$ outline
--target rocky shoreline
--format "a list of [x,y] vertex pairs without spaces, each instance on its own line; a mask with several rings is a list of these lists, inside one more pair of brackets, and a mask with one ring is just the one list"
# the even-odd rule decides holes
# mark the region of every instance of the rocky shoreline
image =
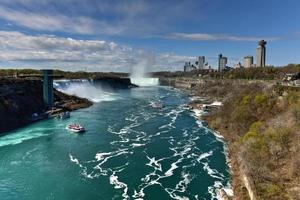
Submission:
[[[160,78],[160,84],[163,85],[173,86],[174,87],[188,92],[191,97],[191,100],[188,105],[189,109],[195,112],[195,113],[200,120],[204,120],[211,128],[211,122],[208,117],[213,113],[217,111],[221,108],[222,104],[231,94],[222,89],[229,83],[239,84],[243,84],[243,81],[225,80],[206,80],[190,77],[186,78],[185,77],[181,78]],[[222,137],[226,150],[225,151],[227,163],[230,169],[232,177],[232,187],[230,192],[226,192],[225,188],[221,189],[219,194],[218,194],[221,199],[225,200],[240,199],[234,195],[235,187],[237,185],[243,184],[245,183],[240,183],[240,178],[238,178],[241,172],[240,171],[239,166],[233,156],[235,154],[229,139],[224,135],[216,131],[217,137]],[[252,188],[246,187],[249,191],[250,194]],[[247,177],[244,173],[242,177]],[[249,184],[245,184],[245,185],[249,186]],[[230,88],[230,85],[227,86]]]
[[[189,109],[193,111],[198,118],[198,119],[202,121],[204,120],[205,122],[205,116],[207,116],[212,112],[217,111],[221,105],[222,107],[222,102],[218,101],[215,101],[215,99],[211,98],[195,96],[191,96],[191,100],[187,105]],[[232,174],[232,168],[230,156],[226,142],[224,138],[220,133],[216,131],[215,136],[224,143],[224,151],[226,158],[226,162],[230,169],[230,170]],[[233,191],[231,186],[228,188],[220,188],[218,196],[223,200],[232,200],[233,198]]]
[[[216,111],[223,105],[221,101],[219,101],[223,99],[221,98],[217,98],[213,96],[198,96],[197,92],[193,91],[191,88],[196,85],[193,81],[187,79],[181,80],[178,82],[171,79],[171,80],[167,81],[165,80],[161,81],[161,84],[164,85],[172,86],[179,89],[183,90],[188,93],[190,97],[190,101],[187,105],[188,108],[195,113],[196,117],[203,122],[206,122],[205,119],[206,116],[209,116],[209,114]],[[232,175],[232,167],[229,149],[224,137],[223,137],[221,133],[215,131],[215,136],[224,143],[224,151],[226,158],[227,165],[229,166]],[[232,186],[230,184],[229,188],[225,187],[220,189],[218,194],[216,195],[222,200],[230,200],[234,199]]]

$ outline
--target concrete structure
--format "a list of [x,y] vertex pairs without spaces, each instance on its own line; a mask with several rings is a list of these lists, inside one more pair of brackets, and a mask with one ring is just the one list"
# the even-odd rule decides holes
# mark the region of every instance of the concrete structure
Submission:
[[206,62],[204,68],[207,69],[211,69],[211,66],[207,63]]
[[186,62],[184,66],[184,70],[185,72],[192,71],[197,69],[196,66],[192,65],[191,64],[190,62]]
[[266,49],[265,44],[266,46],[267,42],[263,40],[262,40],[260,41],[259,41],[257,49],[257,56],[256,60],[257,58],[256,66],[259,67],[265,67],[266,57]]
[[244,57],[244,68],[248,68],[253,67],[253,56],[248,56]]
[[54,99],[53,90],[53,70],[42,70],[43,74],[43,99],[46,106],[51,107],[53,106]]
[[240,62],[239,62],[235,64],[233,68],[239,69],[237,68],[242,68],[242,66]]
[[219,54],[218,59],[218,71],[222,71],[226,68],[227,62],[227,57],[223,57],[222,54]]
[[205,56],[199,56],[198,59],[198,68],[199,70],[203,70],[205,65]]

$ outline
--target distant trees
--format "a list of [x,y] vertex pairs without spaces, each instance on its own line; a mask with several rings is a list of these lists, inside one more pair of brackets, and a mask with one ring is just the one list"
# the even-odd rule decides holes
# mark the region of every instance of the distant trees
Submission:
[[[126,73],[122,73],[106,72],[87,72],[83,71],[73,72],[58,70],[54,70],[54,75],[63,76],[63,78],[68,79],[87,79],[92,78],[92,79],[96,78],[113,77],[126,77],[130,74]],[[0,78],[3,77],[12,77],[18,74],[19,76],[22,75],[42,74],[40,70],[32,69],[0,69]]]
[[254,79],[259,80],[278,80],[283,78],[285,74],[290,73],[299,73],[300,71],[300,64],[290,64],[284,67],[275,67],[271,66],[267,67],[262,67],[242,68],[232,69],[220,72],[210,69],[201,70],[197,70],[186,72],[181,71],[173,72],[156,72],[152,73],[153,76],[160,77],[197,77],[201,76],[202,77],[206,77],[218,79],[246,79],[250,80]]

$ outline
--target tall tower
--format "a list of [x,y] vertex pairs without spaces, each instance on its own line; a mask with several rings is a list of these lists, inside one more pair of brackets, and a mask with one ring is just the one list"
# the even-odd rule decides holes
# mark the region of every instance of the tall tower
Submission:
[[199,70],[203,70],[205,65],[205,56],[199,56],[198,59],[198,68]]
[[222,54],[219,54],[218,59],[219,63],[218,61],[218,71],[222,71],[226,68],[227,62],[227,57],[223,57]]
[[262,41],[259,41],[257,49],[257,59],[256,66],[259,67],[265,67],[266,55],[266,49],[265,45],[268,43],[264,40],[260,40]]

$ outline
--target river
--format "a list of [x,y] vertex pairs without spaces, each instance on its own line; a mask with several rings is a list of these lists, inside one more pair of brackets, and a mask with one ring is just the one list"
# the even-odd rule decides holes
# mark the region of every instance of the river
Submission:
[[[189,100],[188,95],[181,91],[168,87],[156,86],[135,88],[130,90],[121,90],[117,92],[105,92],[92,86],[80,85],[73,88],[67,87],[61,87],[67,92],[74,91],[95,101],[94,105],[71,113],[71,118],[64,120],[52,119],[44,120],[8,133],[0,138],[0,200],[32,200],[53,199],[57,200],[78,199],[94,200],[111,199],[218,199],[218,192],[221,187],[229,188],[230,176],[224,152],[224,144],[220,138],[216,137],[213,131],[206,127],[196,118],[194,113],[184,107]],[[75,122],[84,125],[87,131],[83,134],[70,133],[65,129],[66,125]],[[154,102],[159,102],[164,106],[161,108],[153,108],[150,104]],[[55,85],[60,88],[60,83]]]

